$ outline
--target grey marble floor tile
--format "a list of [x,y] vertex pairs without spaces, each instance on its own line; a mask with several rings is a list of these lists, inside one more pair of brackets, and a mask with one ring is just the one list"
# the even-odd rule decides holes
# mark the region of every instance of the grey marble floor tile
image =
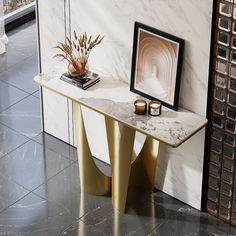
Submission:
[[1,72],[9,68],[27,58],[37,53],[37,45],[36,30],[36,26],[35,21],[32,21],[8,33],[9,38],[9,42],[7,46],[7,53],[0,55],[0,72]]
[[[29,193],[30,192],[21,186],[15,183],[0,173],[0,212],[7,208],[23,197]],[[1,224],[0,227],[1,229]]]
[[10,85],[0,81],[0,112],[4,110],[14,104],[21,100],[27,96],[28,96],[28,94]]
[[38,86],[33,80],[34,76],[38,74],[38,61],[37,56],[35,53],[34,55],[7,69],[0,73],[0,79],[4,82],[14,86],[30,94],[34,93],[38,90]]
[[44,132],[41,133],[35,137],[33,139],[37,142],[44,145],[48,148],[70,159],[70,160],[77,161],[77,149],[74,147]]
[[23,55],[25,55],[25,58],[37,53],[37,37],[36,20],[33,20],[12,31],[8,34],[9,38],[9,42],[14,50],[18,52],[22,52]]
[[55,236],[61,233],[65,229],[69,227],[75,220],[73,216],[62,206],[58,205],[54,203],[41,198],[31,193],[16,203],[0,214],[0,235],[29,236]]
[[39,99],[40,99],[40,93],[38,89],[37,91],[32,94],[34,96]]
[[33,96],[29,96],[22,100],[18,103],[14,105],[0,113],[0,123],[4,124],[9,127],[22,134],[30,138],[34,137],[40,133],[41,132],[40,113],[40,104],[38,99]]
[[143,215],[134,214],[128,213],[124,214],[120,214],[117,212],[110,213],[105,210],[101,211],[93,211],[88,214],[84,217],[81,218],[82,221],[91,226],[95,226],[99,231],[103,232],[107,235],[139,235],[141,236],[146,235],[156,227],[159,227],[163,223],[164,219],[161,219],[151,213],[151,209],[144,207],[143,211]]
[[[48,148],[62,155],[67,157],[71,160],[78,161],[77,154],[77,148],[74,147],[58,139],[51,135],[44,132],[41,133],[32,139],[39,143],[44,145]],[[97,165],[100,169],[102,171],[106,174],[109,175],[111,175],[111,170],[109,165],[98,160],[99,159],[94,158],[94,160]]]
[[65,169],[57,175],[52,178],[46,183],[34,191],[36,194],[51,201],[56,202],[61,205],[65,207],[70,211],[72,215],[78,219],[82,216],[90,212],[95,211],[99,209],[103,209],[103,213],[109,211],[113,211],[112,209],[111,198],[104,196],[96,196],[85,194],[81,194],[79,178],[78,164],[74,162],[74,164]]
[[[151,197],[151,202],[152,200],[155,204],[160,206],[164,208],[166,212],[176,212],[183,207],[186,206],[184,203],[174,198],[169,195],[155,189],[154,189],[152,194]],[[147,198],[145,197],[144,197],[145,199]],[[171,213],[170,215],[172,215]]]
[[[8,48],[8,52],[0,55],[0,73],[4,72],[5,70],[9,69],[13,66],[20,62],[23,58],[24,61],[25,57],[24,54],[18,52],[13,53],[14,49],[12,47],[11,49],[10,42],[7,48]],[[2,77],[1,75],[0,78]]]
[[180,236],[185,235],[216,236],[220,235],[221,236],[231,236],[236,235],[236,228],[232,227],[229,225],[211,216],[206,213],[201,212],[188,206],[185,205],[179,209],[172,217],[159,227],[158,227],[148,234],[149,236],[156,235],[175,235]]
[[[60,236],[80,236],[78,235],[87,236],[104,236],[108,235],[104,232],[98,230],[96,226],[87,225],[81,221],[79,221],[75,223],[63,232]],[[113,235],[117,235],[117,236],[119,235],[115,234]]]
[[172,216],[170,215],[176,212],[171,210],[166,209],[162,206],[154,203],[152,193],[141,190],[135,189],[130,188],[129,191],[126,206],[126,214],[120,214],[115,211],[111,208],[99,208],[89,212],[80,218],[85,224],[96,226],[97,229],[109,235],[147,235],[151,231],[157,227],[159,227],[167,220],[165,219]]
[[32,190],[44,183],[49,179],[71,164],[71,161],[59,154],[54,152],[35,142],[31,140],[14,151],[0,159],[0,173],[5,176],[6,176],[15,182],[28,189],[28,190]]
[[7,127],[1,124],[0,125],[0,158],[23,144],[29,140],[29,139],[24,136],[21,135]]

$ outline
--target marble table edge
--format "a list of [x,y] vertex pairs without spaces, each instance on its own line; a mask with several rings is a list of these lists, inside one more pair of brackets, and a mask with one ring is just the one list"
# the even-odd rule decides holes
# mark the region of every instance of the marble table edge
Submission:
[[145,135],[147,135],[156,140],[164,143],[171,147],[176,148],[183,144],[185,142],[193,136],[207,125],[208,121],[205,117],[183,108],[183,110],[197,115],[203,118],[204,121],[202,123],[195,131],[188,135],[178,143],[174,142],[168,142],[160,138],[158,138],[154,136],[151,134],[147,134],[146,132],[141,129],[137,127],[133,127],[133,126],[128,124],[114,116],[113,115],[102,112],[94,107],[80,100],[74,98],[68,95],[66,95],[59,91],[44,83],[43,82],[43,75],[36,75],[33,80],[34,80],[34,82],[43,87],[64,97],[67,98],[71,99],[73,101],[77,102],[82,105],[97,112],[102,115],[107,116],[117,121],[122,123],[131,128]]

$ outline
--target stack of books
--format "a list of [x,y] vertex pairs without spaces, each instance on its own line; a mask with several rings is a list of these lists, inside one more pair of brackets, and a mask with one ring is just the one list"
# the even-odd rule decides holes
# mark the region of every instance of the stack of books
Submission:
[[84,90],[88,89],[88,88],[97,83],[100,81],[100,78],[98,74],[92,72],[88,72],[87,75],[81,78],[76,78],[71,76],[67,73],[64,73],[61,77],[60,79],[69,83],[76,86],[76,87],[80,88]]

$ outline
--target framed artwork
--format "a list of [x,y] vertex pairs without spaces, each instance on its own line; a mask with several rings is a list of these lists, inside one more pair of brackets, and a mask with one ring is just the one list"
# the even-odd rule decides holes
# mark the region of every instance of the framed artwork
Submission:
[[160,101],[165,106],[174,110],[178,110],[178,104],[180,84],[181,73],[184,45],[184,40],[138,22],[135,22],[134,29],[134,34],[133,49],[132,62],[131,77],[130,90],[149,99],[155,99]]

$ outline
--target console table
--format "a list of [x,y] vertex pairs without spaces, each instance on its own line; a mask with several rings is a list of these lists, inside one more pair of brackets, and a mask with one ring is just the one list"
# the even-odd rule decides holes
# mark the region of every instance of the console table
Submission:
[[[34,81],[40,85],[73,101],[73,117],[76,131],[76,135],[81,187],[81,191],[95,195],[104,195],[112,192],[112,201],[114,208],[121,212],[125,212],[126,199],[129,185],[141,186],[151,190],[154,185],[154,181],[158,151],[159,142],[163,142],[173,147],[177,147],[187,140],[201,129],[207,124],[207,119],[201,116],[180,108],[178,112],[163,107],[161,116],[155,117],[147,115],[143,116],[134,114],[133,109],[133,103],[139,96],[129,91],[129,87],[126,83],[108,78],[102,78],[100,82],[85,91],[67,83],[59,79],[61,75],[55,72],[47,73],[34,77]],[[105,176],[96,165],[90,151],[86,134],[83,118],[81,111],[81,106],[87,107],[105,116],[106,129],[108,141],[108,146],[112,172],[112,176]],[[148,136],[140,153],[137,157],[133,154],[133,146],[136,130]]]

